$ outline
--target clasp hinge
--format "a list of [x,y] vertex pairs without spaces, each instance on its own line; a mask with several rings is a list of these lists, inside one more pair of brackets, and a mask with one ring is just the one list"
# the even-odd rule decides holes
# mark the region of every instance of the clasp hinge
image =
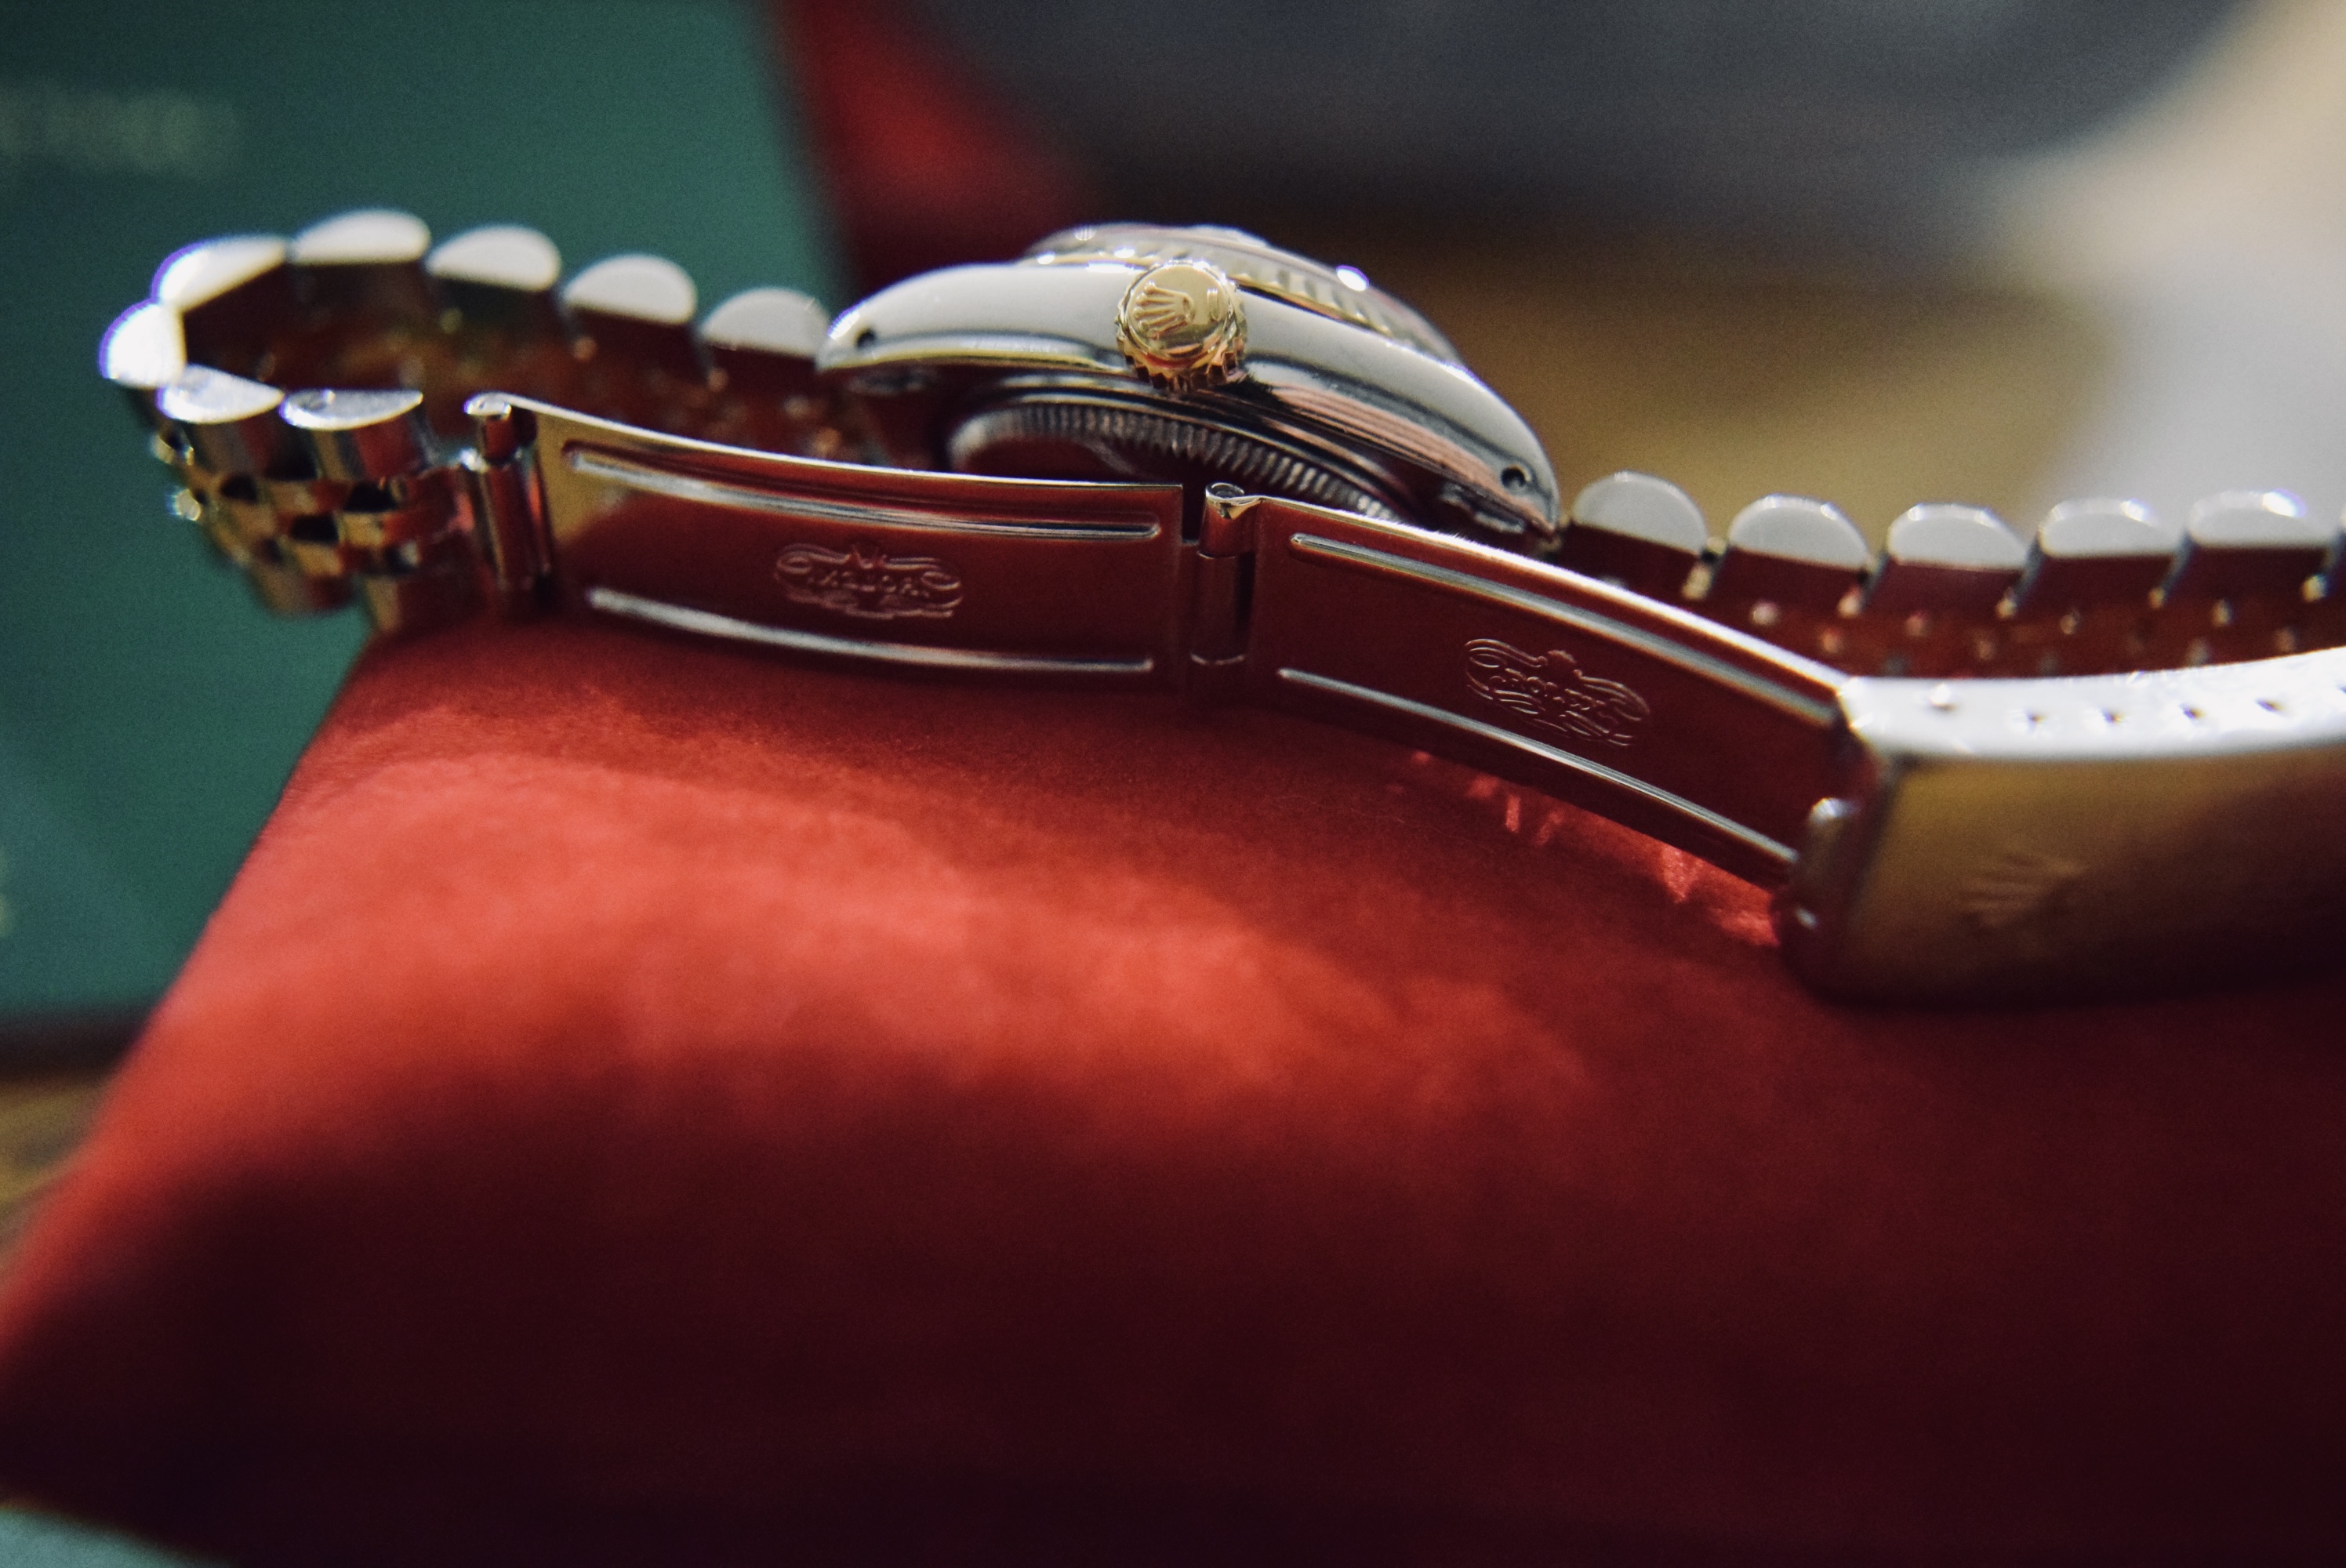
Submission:
[[552,569],[552,554],[532,465],[535,421],[529,412],[500,393],[474,395],[464,407],[474,423],[475,442],[464,463],[473,488],[476,540],[494,585],[497,611],[509,618],[526,615],[540,607]]
[[1227,482],[1208,485],[1202,500],[1190,607],[1188,688],[1192,696],[1212,702],[1235,698],[1243,687],[1250,626],[1255,545],[1252,514],[1260,499]]

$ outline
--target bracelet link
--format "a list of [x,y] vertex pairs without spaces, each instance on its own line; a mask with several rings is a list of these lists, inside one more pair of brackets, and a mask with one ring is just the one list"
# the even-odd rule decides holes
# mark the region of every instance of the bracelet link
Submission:
[[285,397],[271,387],[199,366],[182,368],[152,395],[162,439],[158,453],[181,484],[174,510],[197,524],[225,560],[247,575],[264,605],[276,614],[306,615],[337,608],[357,596],[380,631],[404,630],[445,624],[466,614],[475,597],[468,499],[446,465],[433,466],[416,392],[302,391]]
[[2236,983],[2332,955],[2346,912],[2346,829],[2334,807],[2346,789],[2346,649],[2239,665],[2055,681],[1851,679],[1841,694],[1858,761],[1848,786],[1811,812],[1799,867],[1779,907],[1788,960],[1811,985],[1845,997],[1910,1002],[2039,1001]]

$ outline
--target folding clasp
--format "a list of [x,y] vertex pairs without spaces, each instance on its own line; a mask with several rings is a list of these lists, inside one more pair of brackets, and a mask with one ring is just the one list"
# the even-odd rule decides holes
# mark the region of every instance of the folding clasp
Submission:
[[1242,689],[1250,699],[1386,735],[1586,806],[1765,884],[1789,876],[1811,804],[1834,791],[1842,756],[1837,672],[1672,606],[1507,551],[1397,524],[1271,498],[1247,510],[1242,532],[1251,549]]
[[[1179,687],[1187,678],[1195,554],[1182,540],[1182,490],[1174,485],[1026,480],[850,464],[744,449],[659,433],[515,398],[535,423],[533,504],[556,596],[566,605],[676,629],[822,657],[924,670],[1127,687]],[[500,535],[525,540],[531,531],[507,524]]]

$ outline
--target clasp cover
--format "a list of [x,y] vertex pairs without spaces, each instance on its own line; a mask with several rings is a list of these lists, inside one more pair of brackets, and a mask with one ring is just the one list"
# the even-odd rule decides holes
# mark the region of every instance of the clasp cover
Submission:
[[536,421],[536,465],[556,590],[566,602],[639,621],[811,654],[933,670],[1139,687],[1175,686],[1183,677],[1191,554],[1182,542],[1182,491],[1176,485],[1010,479],[851,464],[737,448],[651,432],[516,398]]

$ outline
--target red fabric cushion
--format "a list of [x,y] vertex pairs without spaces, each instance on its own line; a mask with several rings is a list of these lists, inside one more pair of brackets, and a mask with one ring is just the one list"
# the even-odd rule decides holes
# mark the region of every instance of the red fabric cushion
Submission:
[[2274,1553],[2344,1548],[2346,1083],[2339,979],[2156,1005],[1939,1016],[1836,1008],[1780,972],[1755,891],[1585,815],[1359,738],[1270,715],[1140,698],[922,684],[801,667],[615,628],[551,625],[449,634],[374,652],[362,665],[14,1266],[0,1301],[0,1483],[242,1562],[1576,1562]]

